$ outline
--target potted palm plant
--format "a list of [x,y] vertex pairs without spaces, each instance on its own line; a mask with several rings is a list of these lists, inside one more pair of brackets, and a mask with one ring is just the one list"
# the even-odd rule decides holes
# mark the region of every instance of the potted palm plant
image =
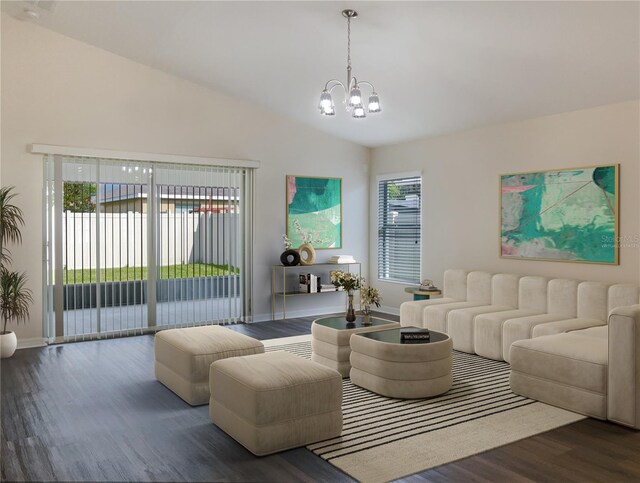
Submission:
[[8,242],[19,244],[22,240],[20,228],[24,225],[23,213],[20,208],[12,203],[12,199],[16,196],[12,187],[2,187],[0,191],[0,313],[2,317],[3,327],[0,337],[0,358],[12,357],[17,347],[17,339],[14,331],[7,331],[7,322],[14,320],[18,322],[27,320],[29,313],[29,307],[32,301],[31,291],[26,287],[26,274],[10,271],[8,267],[11,261],[10,252],[6,246]]

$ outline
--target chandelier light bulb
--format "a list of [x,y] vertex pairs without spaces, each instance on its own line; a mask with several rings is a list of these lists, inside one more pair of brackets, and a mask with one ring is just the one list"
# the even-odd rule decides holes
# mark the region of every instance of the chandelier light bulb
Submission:
[[321,93],[319,105],[318,107],[322,115],[335,115],[333,100],[331,95],[326,89]]
[[335,115],[335,111],[333,107],[334,106],[331,106],[327,108],[321,108],[320,112],[322,113],[320,114],[327,116],[331,116]]
[[366,116],[365,110],[361,103],[353,108],[353,117],[358,119],[365,118]]
[[358,87],[354,87],[351,91],[349,97],[348,105],[351,107],[355,108],[357,106],[362,104],[362,97],[360,89]]
[[378,93],[373,92],[371,96],[369,97],[368,108],[368,112],[370,113],[374,113],[381,112],[381,108],[379,98],[377,94]]

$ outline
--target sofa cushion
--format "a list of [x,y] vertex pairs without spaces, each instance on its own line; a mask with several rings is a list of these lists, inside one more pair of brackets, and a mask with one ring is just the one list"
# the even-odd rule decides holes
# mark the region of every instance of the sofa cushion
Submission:
[[483,305],[487,305],[479,302],[475,302],[465,301],[466,302],[461,302],[437,305],[426,307],[423,313],[423,327],[441,332],[447,333],[447,317],[450,311],[458,309],[475,307]]
[[567,279],[554,279],[549,281],[548,286],[548,290],[547,313],[564,315],[566,319],[577,317],[577,293],[579,281]]
[[467,295],[466,300],[473,302],[478,302],[478,305],[487,305],[491,304],[492,282],[493,275],[491,273],[482,271],[471,271],[467,278]]
[[579,330],[570,332],[572,334],[607,339],[608,337],[609,328],[607,324],[599,326]]
[[601,338],[589,337],[568,333],[517,341],[511,347],[511,367],[513,371],[519,371],[534,376],[595,392],[606,393],[606,377],[608,358],[607,341]]
[[513,309],[513,307],[496,305],[487,305],[470,308],[454,310],[448,313],[447,322],[447,332],[453,341],[453,349],[469,353],[474,353],[474,321],[476,317],[481,314],[505,311]]
[[403,326],[410,326],[423,327],[423,312],[426,307],[436,305],[459,302],[464,300],[459,300],[449,297],[445,297],[441,298],[429,299],[424,300],[410,301],[402,303],[400,307],[400,324]]
[[518,293],[520,276],[512,274],[495,274],[492,279],[491,305],[508,306],[508,307],[517,308],[518,304]]
[[467,295],[467,285],[468,271],[457,269],[450,269],[445,271],[444,275],[443,292],[443,296],[449,298],[460,300],[465,300]]
[[599,282],[583,282],[578,285],[577,300],[577,317],[587,319],[596,319],[605,322],[608,314],[607,309],[607,296],[608,286]]
[[575,319],[570,319],[540,324],[535,326],[532,331],[532,336],[537,337],[575,331],[592,327],[595,327],[604,325],[603,321],[598,319],[580,318],[573,318]]
[[503,325],[507,320],[536,315],[540,313],[532,310],[520,309],[505,310],[506,311],[483,314],[476,316],[474,324],[474,347],[475,353],[483,357],[498,360],[504,360],[503,355]]
[[566,316],[562,314],[542,314],[516,318],[505,321],[503,328],[503,339],[502,343],[503,357],[505,361],[509,362],[509,351],[512,343],[519,340],[525,339],[529,339],[533,337],[532,331],[537,325],[566,319]]
[[511,388],[515,393],[597,418],[606,418],[607,378],[607,339],[566,333],[513,342],[510,352],[511,368],[510,380]]
[[518,297],[518,309],[530,310],[539,313],[545,313],[547,310],[547,290],[549,281],[546,277],[534,276],[524,276],[519,280]]

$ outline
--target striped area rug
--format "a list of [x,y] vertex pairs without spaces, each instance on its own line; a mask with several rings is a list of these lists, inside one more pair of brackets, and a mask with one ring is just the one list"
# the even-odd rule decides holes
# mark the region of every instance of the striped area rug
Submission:
[[[418,472],[537,434],[585,418],[580,415],[544,404],[512,393],[509,387],[509,365],[504,362],[489,360],[475,355],[453,351],[453,385],[451,390],[440,396],[428,399],[404,400],[384,397],[354,385],[347,379],[343,379],[343,430],[340,437],[310,445],[308,449],[360,481],[387,481]],[[283,350],[311,359],[310,335],[285,344],[273,345],[277,339],[266,345],[266,351]]]

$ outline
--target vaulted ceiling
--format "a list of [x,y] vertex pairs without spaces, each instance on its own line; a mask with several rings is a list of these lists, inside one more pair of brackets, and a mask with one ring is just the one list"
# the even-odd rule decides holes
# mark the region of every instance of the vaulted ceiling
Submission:
[[[27,20],[95,46],[226,93],[324,131],[367,146],[380,146],[426,136],[640,98],[639,2],[227,2],[154,1],[2,2],[2,11],[25,20],[24,7],[36,9],[40,18]],[[318,97],[327,79],[346,77],[346,23],[340,12],[345,8],[355,8],[360,16],[352,22],[352,62],[355,76],[373,82],[381,98],[383,112],[360,120],[350,118],[336,101],[337,115],[330,118],[318,115]]]

